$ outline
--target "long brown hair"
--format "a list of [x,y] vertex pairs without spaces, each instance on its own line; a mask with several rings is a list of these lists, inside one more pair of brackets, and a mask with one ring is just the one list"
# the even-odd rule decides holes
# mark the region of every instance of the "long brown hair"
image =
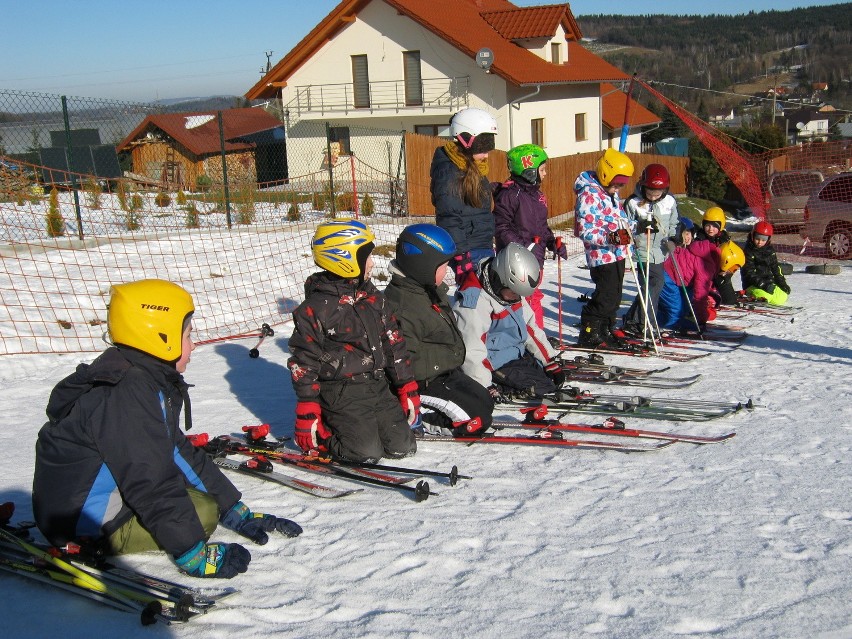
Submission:
[[485,188],[483,184],[483,176],[475,161],[470,157],[465,154],[465,159],[467,160],[465,169],[459,185],[461,198],[467,205],[479,208],[486,204],[490,205],[491,201],[490,191]]

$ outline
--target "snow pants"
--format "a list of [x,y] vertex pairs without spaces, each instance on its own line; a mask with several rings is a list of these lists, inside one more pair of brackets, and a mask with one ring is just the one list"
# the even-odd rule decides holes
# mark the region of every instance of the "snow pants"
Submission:
[[625,260],[620,260],[591,268],[590,272],[591,278],[596,287],[591,299],[584,307],[581,313],[581,321],[583,325],[597,321],[606,322],[605,326],[608,327],[613,324],[619,307],[621,303],[623,281],[625,270]]
[[[442,434],[451,434],[457,436],[467,436],[487,429],[491,426],[494,403],[487,389],[459,369],[455,369],[420,386],[420,395],[422,407],[423,419],[427,431],[432,432],[431,425],[441,430]],[[443,433],[444,429],[450,433]]]
[[746,289],[746,294],[751,297],[764,300],[771,305],[782,305],[786,303],[788,296],[781,288],[776,285],[772,293],[756,287],[750,287]]
[[416,453],[416,441],[397,397],[391,390],[389,382],[382,371],[375,374],[361,374],[349,379],[324,382],[320,384],[319,402],[322,409],[323,422],[333,435],[325,443],[333,457],[355,461],[377,460],[383,457],[400,458]]
[[526,353],[523,357],[509,362],[500,368],[492,372],[492,378],[495,384],[504,389],[524,391],[535,396],[540,397],[554,393],[558,388],[545,372],[543,367],[530,353]]

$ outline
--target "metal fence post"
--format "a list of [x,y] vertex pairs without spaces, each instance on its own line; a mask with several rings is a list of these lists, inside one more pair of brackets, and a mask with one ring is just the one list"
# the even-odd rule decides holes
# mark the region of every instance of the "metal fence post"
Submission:
[[326,149],[328,161],[329,190],[330,198],[331,216],[333,220],[336,216],[336,207],[334,186],[333,177],[333,167],[331,151],[330,130],[330,126],[328,122],[325,122],[326,144]]
[[79,199],[78,186],[76,176],[73,170],[73,158],[72,143],[70,125],[67,103],[67,99],[64,95],[60,97],[63,115],[65,135],[66,147],[65,151],[69,174],[71,178],[71,182],[74,199],[76,216],[78,227],[78,237],[81,241],[84,237],[81,211]]
[[217,119],[219,131],[221,160],[222,162],[223,184],[223,191],[225,200],[226,212],[226,219],[228,228],[232,229],[231,209],[226,157],[222,111],[217,111]]

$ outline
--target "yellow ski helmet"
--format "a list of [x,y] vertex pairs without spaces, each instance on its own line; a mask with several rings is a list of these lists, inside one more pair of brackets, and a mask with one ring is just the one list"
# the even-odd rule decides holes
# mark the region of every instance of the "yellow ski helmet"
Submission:
[[740,268],[745,264],[745,255],[743,251],[737,244],[732,241],[728,241],[720,246],[720,270],[734,272]]
[[608,187],[618,175],[627,178],[632,176],[634,172],[634,167],[632,162],[628,156],[612,148],[608,148],[598,161],[596,169],[596,173],[598,181],[603,187]]
[[[311,245],[314,262],[319,267],[336,275],[346,278],[355,278],[363,275],[363,269],[369,251],[365,254],[360,249],[369,245],[372,250],[375,236],[368,226],[358,220],[337,220],[320,224],[317,228],[313,237]],[[359,250],[363,257],[363,261],[359,261]]]
[[714,206],[707,209],[703,217],[702,226],[708,222],[718,224],[720,231],[725,229],[726,218],[723,210],[719,207]]
[[161,279],[147,279],[111,287],[107,318],[108,331],[112,343],[130,347],[167,362],[176,362],[182,355],[182,336],[187,319],[192,315],[195,309],[191,295],[179,285]]

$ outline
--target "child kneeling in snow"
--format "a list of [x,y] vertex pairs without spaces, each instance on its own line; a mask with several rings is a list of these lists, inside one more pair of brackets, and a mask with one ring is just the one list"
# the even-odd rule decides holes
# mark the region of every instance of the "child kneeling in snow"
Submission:
[[[715,248],[708,242],[703,243],[703,252],[693,253],[690,248],[694,234],[694,225],[689,218],[680,217],[674,236],[670,240],[669,254],[663,264],[664,283],[660,293],[657,319],[661,329],[684,329],[695,330],[697,321],[700,328],[704,327],[713,311],[709,303],[709,295],[713,285],[713,279],[717,269],[718,257]],[[706,258],[712,266],[706,267],[702,258]]]
[[468,436],[487,430],[491,425],[494,402],[486,389],[462,371],[466,349],[447,296],[447,285],[443,282],[450,261],[458,254],[456,244],[446,230],[431,224],[415,224],[405,228],[397,239],[396,258],[390,265],[392,277],[384,293],[399,320],[411,359],[415,378],[418,384],[423,411],[423,432],[438,435]]
[[410,426],[419,426],[420,399],[409,356],[398,322],[389,309],[385,298],[370,281],[375,235],[366,225],[357,220],[325,222],[317,227],[312,242],[313,261],[323,270],[308,277],[305,284],[305,301],[293,312],[294,330],[289,343],[292,355],[287,361],[298,402],[296,408],[295,441],[305,451],[329,452],[333,457],[354,461],[378,460],[383,457],[399,458],[414,454],[417,445]]

